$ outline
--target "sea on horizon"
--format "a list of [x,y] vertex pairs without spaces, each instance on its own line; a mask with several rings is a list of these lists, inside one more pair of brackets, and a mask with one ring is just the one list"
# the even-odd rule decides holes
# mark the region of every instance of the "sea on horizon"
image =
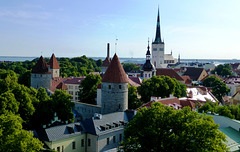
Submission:
[[[240,63],[240,60],[236,59],[181,59],[181,62],[191,62],[208,63],[212,63],[216,65],[228,63]],[[34,59],[39,57],[33,57],[15,56],[0,56],[0,62],[18,62],[28,61],[32,61]],[[121,63],[132,63],[141,64],[145,63],[145,58],[119,58]],[[106,58],[104,57],[88,57],[96,60],[100,59],[104,60]]]

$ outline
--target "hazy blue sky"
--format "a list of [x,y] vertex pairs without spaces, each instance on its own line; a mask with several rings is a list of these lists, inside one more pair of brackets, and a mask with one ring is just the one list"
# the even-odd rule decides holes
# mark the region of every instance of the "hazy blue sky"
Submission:
[[85,55],[89,57],[106,57],[106,44],[109,42],[111,46],[111,57],[115,52],[115,39],[118,38],[117,51],[118,57],[145,57],[148,37],[152,40],[155,36],[157,14],[158,4],[160,9],[161,25],[161,30],[165,43],[165,52],[168,53],[172,50],[175,57],[181,54],[181,58],[230,59],[235,58],[240,60],[240,0],[142,0],[58,0],[0,0],[0,56],[39,56],[50,57],[52,52],[57,56],[72,57]]

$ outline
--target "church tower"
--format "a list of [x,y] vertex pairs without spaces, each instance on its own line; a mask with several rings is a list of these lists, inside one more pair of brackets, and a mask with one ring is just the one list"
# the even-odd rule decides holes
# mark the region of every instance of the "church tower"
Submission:
[[154,66],[151,62],[150,56],[151,57],[149,44],[149,40],[148,43],[148,44],[146,56],[146,61],[143,65],[141,71],[141,77],[145,78],[143,79],[148,79],[152,77],[154,75],[156,75],[156,70]]
[[101,99],[101,112],[102,114],[106,114],[116,112],[122,112],[128,109],[128,79],[124,70],[117,55],[115,54],[102,79],[101,90],[102,90]]
[[48,64],[50,67],[50,69],[52,74],[52,78],[59,77],[60,73],[60,67],[58,62],[54,54],[55,53],[53,53],[50,59]]
[[31,87],[35,88],[36,89],[40,89],[38,88],[42,87],[46,89],[51,89],[51,76],[52,78],[50,68],[47,64],[43,57],[41,56],[36,64],[33,68],[31,74]]
[[158,8],[157,24],[156,29],[156,33],[155,40],[156,41],[152,42],[152,62],[156,68],[162,68],[162,66],[160,65],[164,64],[164,57],[165,47],[164,43],[161,38],[160,23],[159,9]]

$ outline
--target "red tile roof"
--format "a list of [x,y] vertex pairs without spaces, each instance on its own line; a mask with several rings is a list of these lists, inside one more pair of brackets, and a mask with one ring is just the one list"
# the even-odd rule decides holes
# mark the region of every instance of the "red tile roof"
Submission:
[[56,58],[54,54],[55,53],[53,53],[50,59],[48,64],[49,64],[51,69],[60,69],[60,67]]
[[56,89],[67,90],[69,88],[62,82],[58,84],[56,88]]
[[68,84],[80,84],[85,77],[84,76],[82,77],[77,77],[70,79],[67,80],[63,83]]
[[183,79],[186,85],[187,84],[191,84],[192,82],[191,78],[188,76],[181,76]]
[[177,74],[173,69],[163,68],[160,68],[156,69],[156,74],[157,76],[160,75],[168,76],[172,78],[175,78],[179,81],[184,81],[182,77]]
[[124,70],[117,55],[115,54],[113,58],[104,75],[103,74],[102,82],[115,83],[128,83],[128,79]]
[[43,74],[47,74],[52,72],[50,71],[48,71],[48,66],[46,62],[42,56],[41,56],[35,66],[33,67],[32,72],[32,73]]
[[128,78],[128,79],[130,86],[140,87],[139,86],[141,85],[137,83],[132,80],[133,79]]
[[142,83],[142,79],[138,77],[134,77],[130,76],[128,78],[132,80],[134,82],[140,85]]
[[106,57],[104,61],[103,62],[102,66],[107,67],[108,67],[111,61],[111,59],[107,57]]
[[162,98],[164,99],[160,99],[159,101],[151,101],[147,103],[142,105],[142,106],[137,109],[138,110],[144,107],[149,108],[147,107],[151,107],[151,104],[155,102],[159,102],[165,105],[171,106],[172,104],[172,106],[176,104],[183,106],[179,108],[181,109],[186,106],[188,106],[192,109],[195,109],[194,103],[192,101],[186,100],[180,100],[177,98]]

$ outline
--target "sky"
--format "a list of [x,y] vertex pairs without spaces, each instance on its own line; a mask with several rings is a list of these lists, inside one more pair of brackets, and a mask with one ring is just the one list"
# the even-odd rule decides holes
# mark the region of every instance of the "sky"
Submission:
[[110,43],[110,55],[113,56],[115,52],[121,57],[144,58],[146,53],[149,38],[151,42],[155,37],[158,6],[160,11],[161,33],[165,43],[165,53],[173,52],[173,56],[177,58],[179,54],[184,59],[240,59],[240,0],[152,0],[148,1],[144,0],[90,0],[86,1],[80,0],[10,0],[0,0],[0,56],[19,56],[38,57],[42,55],[49,58],[53,52],[58,57],[75,57],[85,55],[88,57],[106,57],[106,53],[107,43]]

